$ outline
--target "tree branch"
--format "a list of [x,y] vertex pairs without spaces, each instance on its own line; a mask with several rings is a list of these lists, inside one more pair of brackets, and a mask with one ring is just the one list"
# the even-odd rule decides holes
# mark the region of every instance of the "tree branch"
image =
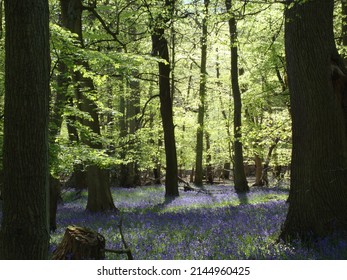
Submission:
[[149,98],[146,102],[143,108],[142,109],[142,113],[140,117],[138,118],[137,123],[138,128],[144,116],[147,105],[155,98],[160,97],[160,95],[158,94],[156,95],[154,95]]
[[91,6],[92,7],[84,6],[83,9],[88,11],[92,13],[99,21],[105,30],[109,35],[111,35],[114,40],[115,41],[121,45],[123,49],[126,49],[126,44],[119,40],[118,37],[118,33],[111,30],[111,29],[109,26],[101,16],[96,10],[95,7]]

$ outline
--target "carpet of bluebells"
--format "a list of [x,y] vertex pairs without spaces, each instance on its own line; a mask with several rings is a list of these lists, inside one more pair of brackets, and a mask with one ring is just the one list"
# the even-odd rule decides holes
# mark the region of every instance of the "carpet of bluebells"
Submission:
[[[288,194],[288,189],[274,188],[252,188],[249,193],[242,195],[236,194],[231,186],[207,186],[201,191],[180,192],[180,196],[174,199],[164,199],[164,187],[157,187],[121,188],[113,188],[112,192],[118,212],[92,213],[85,210],[88,195],[84,193],[76,199],[76,192],[72,190],[65,190],[63,194],[63,202],[58,205],[57,222],[58,229],[51,236],[50,250],[51,254],[61,241],[67,226],[71,225],[84,226],[100,233],[106,238],[106,249],[124,249],[118,225],[122,219],[122,231],[135,259],[142,260],[169,260],[182,259],[186,260],[233,259],[239,260],[252,259],[264,260],[311,259],[347,259],[347,241],[336,236],[331,236],[317,242],[309,248],[297,242],[289,245],[278,241],[278,237],[288,209],[286,201]],[[107,253],[107,259],[126,259],[126,256]],[[0,206],[0,221],[2,215]]]
[[[270,188],[253,188],[247,195],[237,195],[231,186],[215,186],[207,187],[202,191],[180,192],[180,196],[174,199],[164,199],[164,187],[156,186],[125,189],[127,188],[112,188],[115,205],[121,212],[92,214],[85,210],[87,197],[85,193],[78,199],[74,199],[75,191],[69,190],[63,194],[64,202],[59,205],[57,217],[58,228],[56,232],[51,234],[51,253],[55,249],[61,240],[67,225],[75,225],[87,227],[100,233],[106,238],[106,248],[113,249],[119,249],[123,248],[118,226],[121,218],[123,222],[122,231],[135,259],[142,260],[166,260],[185,259],[189,260],[250,259],[346,259],[347,243],[338,239],[331,239],[322,240],[313,248],[308,249],[298,244],[287,245],[276,241],[286,215],[288,207],[286,201],[288,194],[288,189]],[[126,256],[107,253],[107,259],[126,259]]]

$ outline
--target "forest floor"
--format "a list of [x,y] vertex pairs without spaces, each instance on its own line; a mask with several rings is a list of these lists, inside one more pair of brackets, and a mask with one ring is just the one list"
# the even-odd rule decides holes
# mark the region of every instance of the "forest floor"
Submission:
[[[68,190],[64,192],[63,197],[64,202],[58,206],[57,218],[58,230],[51,235],[51,251],[53,252],[61,240],[67,225],[85,226],[102,234],[106,240],[106,249],[122,249],[123,247],[118,227],[121,217],[123,222],[122,230],[126,241],[135,259],[146,260],[182,259],[186,260],[231,259],[241,260],[252,259],[347,259],[347,245],[344,241],[332,238],[328,238],[317,243],[314,248],[307,249],[299,243],[287,245],[277,241],[281,226],[285,219],[288,207],[286,200],[288,196],[288,188],[258,188],[252,187],[250,192],[244,195],[237,195],[231,185],[205,186],[203,191],[181,191],[180,196],[174,199],[164,199],[164,186],[150,186],[127,189],[123,188],[111,188],[115,204],[121,213],[104,213],[94,214],[86,211],[87,194],[83,192],[81,197],[75,199],[75,190]],[[107,253],[107,259],[127,258],[126,256]]]

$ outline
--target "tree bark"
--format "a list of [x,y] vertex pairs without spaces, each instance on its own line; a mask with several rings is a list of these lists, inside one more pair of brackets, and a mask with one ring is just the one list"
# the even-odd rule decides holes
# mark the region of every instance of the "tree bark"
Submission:
[[[138,80],[133,79],[129,83],[130,98],[129,98],[127,106],[127,117],[129,124],[129,134],[136,138],[135,135],[138,129],[139,129],[138,116],[140,113],[140,84]],[[129,186],[134,187],[141,184],[140,175],[137,159],[133,160],[133,161],[128,163],[129,178],[128,181]],[[130,145],[130,150],[136,153],[136,143]],[[138,76],[138,71],[132,71],[132,76],[134,77]]]
[[50,186],[49,193],[49,227],[50,231],[54,231],[57,229],[56,216],[58,203],[61,196],[61,194],[60,181],[52,176],[50,176],[49,181]]
[[75,226],[68,226],[66,230],[62,241],[54,253],[52,259],[55,260],[101,260],[105,259],[105,238],[100,234],[96,232],[89,229]]
[[[227,112],[224,108],[223,105],[222,93],[220,91],[219,98],[221,108],[221,112],[225,123],[226,132],[228,136],[228,144],[227,142],[228,148],[228,154],[230,161],[232,161],[233,160],[232,155],[232,138],[230,124],[230,112],[231,104],[228,103],[229,115]],[[219,53],[219,49],[217,48],[216,66],[216,70],[217,86],[219,87],[221,86],[220,77],[220,64],[219,60],[220,58]],[[229,180],[230,178],[231,162],[229,162],[225,162],[224,164],[222,176],[223,179]]]
[[203,153],[204,147],[203,143],[204,133],[204,126],[205,108],[206,90],[207,68],[206,70],[207,62],[207,38],[208,34],[207,23],[209,0],[204,0],[204,13],[202,21],[201,49],[200,79],[199,93],[199,97],[198,120],[198,125],[196,139],[196,156],[195,179],[194,184],[198,186],[203,186]]
[[210,135],[206,130],[205,134],[206,146],[206,154],[207,152],[206,159],[206,182],[207,182],[212,185],[213,183],[214,185],[214,172],[213,168],[212,163],[211,164],[212,158],[210,148]]
[[289,198],[289,210],[280,237],[285,240],[291,240],[297,238],[308,241],[316,237],[324,236],[338,229],[347,229],[347,193],[346,176],[347,164],[346,159],[347,145],[343,112],[340,102],[334,93],[331,69],[332,62],[339,60],[334,40],[333,27],[333,0],[318,0],[316,1],[308,1],[288,7],[285,13],[285,43],[289,88],[291,101],[293,146],[292,151],[291,176],[291,186]]
[[49,18],[48,1],[44,0],[27,1],[17,0],[5,1],[6,38],[5,75],[5,109],[4,132],[4,178],[3,201],[3,215],[0,236],[0,259],[47,259],[49,242],[48,217],[48,179],[49,175],[48,152],[48,126],[50,85]]
[[262,159],[256,154],[254,159],[255,163],[255,181],[254,186],[262,186],[264,185],[264,181],[262,180],[263,168]]
[[[245,192],[249,191],[249,188],[244,169],[243,156],[243,146],[241,141],[242,135],[241,130],[242,120],[242,107],[241,94],[239,86],[238,75],[238,58],[237,35],[237,25],[236,20],[234,15],[230,15],[231,17],[228,22],[229,24],[230,39],[231,49],[231,74],[232,90],[234,102],[234,180],[235,188],[236,192]],[[228,12],[231,13],[232,5],[232,0],[226,0],[226,7]]]
[[[179,196],[178,187],[178,181],[177,177],[178,173],[177,155],[173,119],[173,104],[170,89],[170,69],[168,43],[164,35],[165,30],[163,28],[156,26],[153,31],[152,38],[152,42],[153,54],[158,56],[166,62],[159,61],[159,87],[160,109],[164,133],[164,140],[166,160],[165,196],[170,197]],[[165,0],[165,6],[170,7],[173,3],[169,0]],[[169,19],[161,19],[161,25]]]

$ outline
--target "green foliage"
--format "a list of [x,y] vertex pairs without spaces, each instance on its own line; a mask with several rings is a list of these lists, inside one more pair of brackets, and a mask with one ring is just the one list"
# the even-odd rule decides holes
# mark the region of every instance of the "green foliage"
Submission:
[[[53,156],[52,172],[56,174],[67,174],[73,170],[74,164],[97,164],[106,168],[113,168],[121,163],[137,162],[140,170],[150,170],[158,164],[165,164],[160,115],[159,100],[150,98],[158,94],[157,58],[151,56],[151,42],[150,31],[158,15],[165,18],[163,27],[167,28],[166,36],[171,47],[172,71],[175,80],[173,102],[178,161],[181,169],[191,169],[194,165],[197,122],[197,111],[199,104],[198,92],[200,80],[200,32],[202,17],[203,3],[195,2],[176,1],[174,9],[164,9],[158,1],[127,1],[123,0],[97,1],[96,7],[83,12],[83,49],[75,36],[59,26],[59,2],[51,0],[52,107],[56,96],[61,93],[57,81],[59,75],[64,74],[68,81],[67,94],[70,101],[64,108],[62,129],[51,148]],[[238,22],[238,42],[241,74],[240,79],[244,117],[242,131],[246,157],[250,162],[256,153],[265,160],[269,147],[277,141],[275,155],[277,164],[288,165],[290,158],[291,141],[288,91],[284,89],[283,81],[285,74],[283,35],[283,6],[276,4],[245,3],[236,1],[233,12]],[[230,15],[225,13],[224,2],[212,1],[210,6],[207,69],[207,90],[205,130],[210,136],[210,150],[205,152],[205,157],[210,154],[212,166],[219,167],[232,160],[233,122],[233,110],[230,79],[230,41],[227,21]],[[74,88],[80,86],[73,81],[76,71],[93,81],[95,89],[91,91],[86,88],[84,92],[97,106],[101,129],[101,135],[96,134],[83,124],[83,120],[90,120],[91,116],[80,109]],[[79,137],[88,138],[89,142],[102,143],[102,148],[96,150],[80,143],[70,141],[66,126],[70,118],[77,119],[72,125],[77,129]],[[58,65],[62,61],[67,67],[66,73],[59,73]],[[88,62],[88,69],[81,63],[75,61]],[[139,101],[132,100],[134,92]]]

